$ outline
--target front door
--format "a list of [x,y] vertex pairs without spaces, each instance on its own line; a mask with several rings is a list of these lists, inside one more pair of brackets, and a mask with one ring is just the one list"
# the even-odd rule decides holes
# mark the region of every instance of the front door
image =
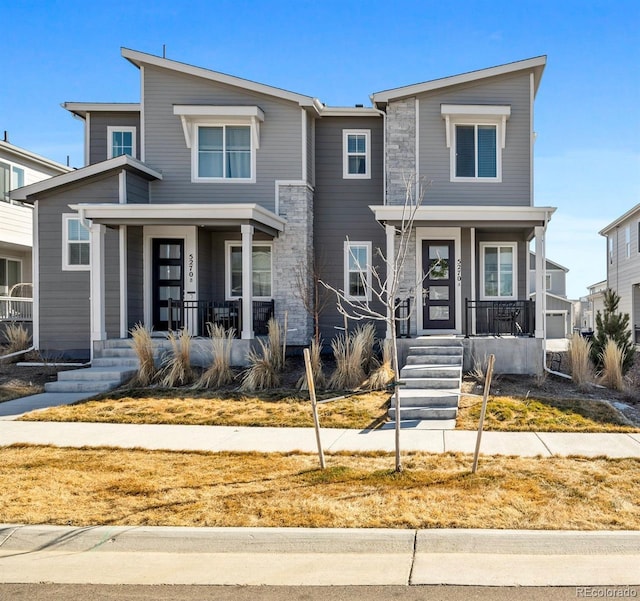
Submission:
[[[184,286],[184,239],[168,239],[154,238],[152,246],[152,267],[153,271],[152,282],[152,310],[153,326],[155,330],[165,331],[169,329],[169,314],[168,303],[169,299],[182,302]],[[177,307],[172,309],[172,329],[179,327],[180,311]]]
[[455,279],[454,240],[424,240],[422,244],[422,255],[423,277],[422,290],[423,312],[423,330],[455,330]]

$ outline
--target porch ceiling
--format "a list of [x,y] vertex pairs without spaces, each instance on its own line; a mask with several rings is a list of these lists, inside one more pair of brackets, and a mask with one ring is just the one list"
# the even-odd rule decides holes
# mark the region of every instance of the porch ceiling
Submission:
[[177,204],[127,204],[105,203],[80,203],[68,206],[73,210],[77,211],[85,218],[104,225],[172,225],[223,226],[238,226],[244,224],[249,224],[264,232],[274,235],[285,230],[286,220],[255,203],[219,204],[218,205],[185,203]]

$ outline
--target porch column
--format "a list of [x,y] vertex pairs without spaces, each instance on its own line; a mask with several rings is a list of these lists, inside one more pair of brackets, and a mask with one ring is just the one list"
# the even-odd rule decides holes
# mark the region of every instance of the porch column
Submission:
[[91,334],[90,344],[91,360],[93,360],[94,342],[107,339],[106,329],[105,308],[105,269],[104,252],[106,228],[104,225],[92,223],[90,227],[90,308]]
[[[396,275],[394,271],[395,259],[395,227],[386,223],[385,227],[386,237],[386,264],[387,271],[386,275],[387,279],[387,291],[391,291],[395,289],[394,280]],[[387,324],[386,338],[391,339],[391,326],[389,321]],[[392,312],[393,300],[392,298],[392,303],[388,303],[387,311]],[[388,312],[387,318],[393,318],[393,314],[390,316]]]
[[538,225],[535,229],[535,338],[545,338],[546,295],[546,263],[545,236],[546,228]]
[[253,271],[252,266],[252,247],[254,228],[252,225],[241,224],[242,240],[242,326],[241,339],[254,339],[253,316],[253,312],[252,308],[253,302],[252,275]]

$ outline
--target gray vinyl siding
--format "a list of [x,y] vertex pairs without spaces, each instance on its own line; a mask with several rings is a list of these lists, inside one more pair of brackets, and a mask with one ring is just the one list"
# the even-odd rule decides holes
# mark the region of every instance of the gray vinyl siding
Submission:
[[481,288],[482,282],[480,272],[483,264],[480,246],[480,242],[517,242],[517,300],[528,300],[529,296],[528,287],[528,243],[524,234],[517,232],[484,232],[476,230],[476,250],[477,264],[476,279],[477,293],[476,297],[479,301],[482,297],[482,292]]
[[[614,290],[621,297],[617,311],[630,314],[630,326],[640,325],[636,320],[634,325],[634,314],[638,316],[638,308],[634,306],[634,286],[640,285],[640,241],[639,237],[640,221],[640,212],[637,211],[624,221],[613,231],[608,234],[613,237],[614,245],[613,260],[609,261],[608,244],[608,239],[606,248],[607,266],[607,281],[608,287]],[[628,225],[630,229],[630,257],[626,257],[626,245],[625,230]],[[640,300],[640,295],[636,292],[635,299]]]
[[218,270],[212,263],[212,243],[211,241],[212,235],[210,231],[198,228],[197,252],[198,270],[198,299],[203,300],[214,300],[213,293],[213,279],[214,275]]
[[[147,66],[144,72],[145,159],[148,165],[163,172],[163,181],[150,184],[153,203],[205,203],[256,202],[270,210],[275,210],[275,180],[300,180],[302,176],[301,152],[302,144],[302,127],[300,107],[296,104],[183,74]],[[233,105],[259,106],[266,117],[260,127],[260,147],[256,152],[256,183],[191,183],[191,150],[187,148],[180,118],[173,114],[173,104]]]
[[89,119],[90,128],[89,147],[89,163],[92,164],[101,162],[112,157],[107,156],[108,147],[107,136],[107,126],[113,126],[136,127],[136,158],[140,158],[140,114],[136,112],[91,112]]
[[149,203],[149,181],[131,172],[126,172],[126,202],[129,204]]
[[[43,351],[66,352],[72,355],[80,354],[88,356],[90,343],[90,330],[89,271],[62,271],[62,214],[72,212],[67,205],[82,202],[118,202],[118,176],[116,174],[79,186],[71,187],[53,194],[41,195],[38,201],[39,306],[40,320],[40,347]],[[106,254],[105,258],[106,280],[106,302],[114,307],[106,312],[108,335],[119,336],[119,290],[118,231],[107,229],[105,240]]]
[[144,323],[144,298],[143,283],[144,279],[143,258],[143,228],[140,226],[128,226],[127,229],[127,305],[128,310],[127,315],[128,327],[129,331],[136,323]]
[[[369,205],[383,204],[383,122],[381,118],[369,117],[328,117],[316,121],[316,184],[314,198],[314,239],[315,257],[323,280],[338,289],[344,288],[344,243],[347,237],[352,241],[371,242],[374,262],[377,248],[386,249],[385,231],[376,221]],[[371,129],[371,179],[343,179],[343,129]],[[330,341],[338,332],[334,326],[343,326],[343,319],[336,309],[335,294],[326,292],[330,295],[330,301],[321,318],[321,335],[327,347]],[[383,336],[384,326],[378,322],[378,334]],[[378,310],[382,308],[372,303]],[[378,268],[382,267],[378,261]]]
[[[426,189],[425,203],[444,205],[504,205],[527,206],[531,205],[530,144],[530,81],[528,72],[498,77],[425,94],[418,96],[419,106],[419,176],[432,183]],[[491,104],[511,106],[511,115],[506,124],[506,145],[502,152],[502,183],[476,182],[450,182],[450,150],[446,145],[446,126],[441,114],[441,104]]]

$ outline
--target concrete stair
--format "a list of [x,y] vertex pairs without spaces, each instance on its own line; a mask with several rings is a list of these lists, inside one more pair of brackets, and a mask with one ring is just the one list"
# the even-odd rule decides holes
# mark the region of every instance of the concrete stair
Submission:
[[45,391],[59,393],[80,393],[97,394],[116,388],[129,379],[137,372],[138,360],[129,340],[108,340],[104,349],[96,351],[91,367],[59,372],[57,381],[45,384]]
[[[400,421],[406,422],[434,420],[433,427],[451,428],[455,427],[455,419],[457,415],[462,376],[463,346],[460,340],[453,338],[422,338],[416,340],[416,345],[410,348],[405,365],[401,370],[401,380],[405,384],[399,389],[400,403]],[[389,410],[389,418],[396,420],[395,397]]]

